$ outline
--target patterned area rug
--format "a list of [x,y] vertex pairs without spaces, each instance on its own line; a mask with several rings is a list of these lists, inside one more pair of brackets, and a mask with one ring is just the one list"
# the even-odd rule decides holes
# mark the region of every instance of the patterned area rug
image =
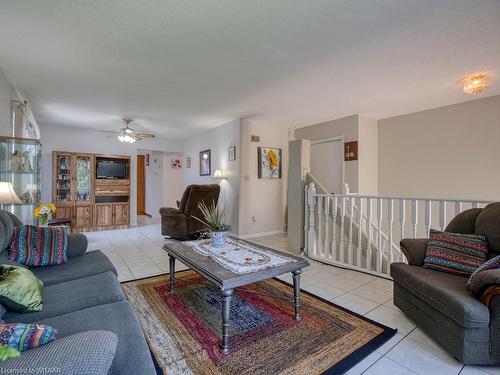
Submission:
[[236,289],[231,307],[230,344],[231,352],[225,356],[218,350],[221,340],[221,301],[218,290],[203,278],[191,270],[176,273],[176,284],[175,295],[168,295],[168,276],[160,276],[123,284],[124,290],[136,313],[159,367],[167,374],[342,374],[393,336],[397,331],[386,327],[303,291],[302,296],[301,321],[294,321],[293,290],[291,286],[277,279],[268,280]]

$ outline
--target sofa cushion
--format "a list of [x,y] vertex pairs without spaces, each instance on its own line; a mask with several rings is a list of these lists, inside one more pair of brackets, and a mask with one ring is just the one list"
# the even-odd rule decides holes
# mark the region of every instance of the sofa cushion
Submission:
[[1,251],[9,247],[10,244],[13,236],[14,228],[14,224],[13,220],[10,215],[6,212],[2,210],[0,210],[0,223],[1,221],[3,227],[2,236],[3,241],[0,244],[1,249],[0,250]]
[[9,249],[9,259],[18,263],[30,266],[37,267],[55,265],[60,265],[67,262],[68,232],[68,228],[63,226],[51,227],[45,227],[30,225],[25,225],[14,228],[14,234]]
[[446,227],[445,230],[447,232],[469,234],[475,234],[475,223],[478,216],[481,212],[483,208],[473,208],[464,211],[455,216]]
[[26,312],[41,311],[43,307],[43,295],[42,290],[43,284],[30,270],[13,265],[0,265],[0,303],[10,309],[22,312]]
[[0,326],[0,345],[6,345],[22,352],[49,343],[55,339],[56,331],[54,328],[49,326],[36,324],[11,323],[9,324],[4,324]]
[[86,253],[88,246],[88,239],[84,234],[80,233],[68,233],[68,240],[67,257],[70,258],[75,257],[82,256]]
[[465,287],[467,281],[467,277],[432,270],[417,266],[412,266],[402,263],[393,263],[391,266],[391,275],[396,283],[418,298],[455,321],[459,326],[468,328],[483,327],[488,327],[490,320],[490,316],[488,308],[473,297]]
[[490,254],[489,258],[493,257],[500,254],[500,202],[498,202],[489,204],[484,208],[478,216],[475,223],[475,233],[477,234],[486,236],[486,238],[490,252],[494,253],[496,254]]
[[121,301],[125,299],[121,286],[119,282],[113,273],[107,272],[83,278],[73,280],[48,286],[43,288],[44,300],[44,307],[42,311],[31,313],[20,314],[10,309],[4,316],[4,321],[9,322],[24,322],[22,323],[34,322],[64,314],[103,304]]
[[445,272],[466,275],[472,274],[486,259],[488,252],[488,248],[484,237],[472,234],[460,234],[437,231],[430,229],[430,239],[427,243],[427,247],[423,267]]
[[46,286],[68,281],[86,277],[110,271],[117,275],[117,272],[110,260],[100,251],[96,250],[97,251],[91,251],[80,257],[69,258],[67,263],[62,265],[42,267],[31,268],[32,271],[44,284]]
[[0,363],[0,372],[5,373],[29,373],[29,369],[57,369],[57,373],[68,375],[104,375],[108,373],[115,354],[117,343],[117,337],[113,333],[104,331],[87,331],[60,339],[38,348],[26,351],[20,357]]
[[149,349],[139,324],[130,305],[127,301],[122,301],[109,304],[101,305],[52,318],[43,320],[40,323],[57,327],[58,331],[58,338],[60,338],[84,331],[91,330],[103,330],[110,331],[116,334],[118,338],[118,342],[115,357],[109,372],[112,375],[155,375],[156,373]]

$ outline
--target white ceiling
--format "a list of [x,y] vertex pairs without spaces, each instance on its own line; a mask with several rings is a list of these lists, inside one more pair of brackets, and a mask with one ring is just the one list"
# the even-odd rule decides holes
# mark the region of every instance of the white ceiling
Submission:
[[0,1],[0,65],[9,79],[31,102],[39,124],[54,124],[112,130],[121,127],[120,117],[136,117],[138,130],[154,132],[163,137],[182,138],[242,116],[253,115],[274,126],[301,126],[358,113],[381,118],[479,98],[464,94],[454,82],[463,75],[480,70],[489,71],[493,77],[492,87],[483,96],[500,94],[500,0],[193,0],[87,0]]

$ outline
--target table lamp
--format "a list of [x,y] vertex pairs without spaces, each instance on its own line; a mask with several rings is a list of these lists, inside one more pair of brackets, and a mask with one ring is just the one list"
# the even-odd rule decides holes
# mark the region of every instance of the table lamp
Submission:
[[0,206],[3,210],[3,205],[6,204],[18,203],[22,203],[22,202],[17,195],[14,190],[11,183],[9,182],[0,182]]

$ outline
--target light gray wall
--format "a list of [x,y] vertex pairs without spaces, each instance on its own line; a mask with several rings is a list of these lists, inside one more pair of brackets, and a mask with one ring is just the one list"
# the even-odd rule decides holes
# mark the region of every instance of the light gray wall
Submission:
[[[227,224],[231,225],[231,231],[235,234],[239,234],[239,200],[240,172],[240,119],[225,124],[185,140],[184,145],[184,157],[191,157],[191,168],[186,168],[185,158],[183,161],[184,167],[185,185],[194,184],[204,184],[219,183],[221,188],[220,199],[219,197],[220,206],[225,205],[227,210],[226,218]],[[211,150],[211,175],[218,169],[223,170],[227,178],[224,180],[216,180],[210,176],[199,176],[199,153],[207,149]],[[228,161],[228,148],[231,146],[236,146],[236,161]]]
[[13,90],[10,83],[5,76],[2,70],[0,68],[0,135],[5,136],[10,136],[12,129],[11,104],[10,100],[13,96]]
[[130,176],[131,190],[130,211],[131,209],[131,224],[136,224],[137,220],[137,194],[136,190],[137,186],[137,172],[136,168],[137,162],[137,152],[138,148],[143,148],[154,151],[159,151],[182,152],[183,142],[179,140],[175,140],[158,138],[144,140],[131,144],[120,143],[115,136],[111,136],[107,133],[82,128],[47,125],[40,125],[41,131],[42,155],[41,164],[42,168],[41,173],[42,202],[50,202],[52,198],[51,194],[52,184],[52,151],[60,151],[83,152],[105,154],[124,155],[131,156]]
[[491,199],[500,201],[500,113],[500,95],[381,120],[379,122],[378,168],[379,172],[378,182],[380,195],[397,195],[421,197]]

